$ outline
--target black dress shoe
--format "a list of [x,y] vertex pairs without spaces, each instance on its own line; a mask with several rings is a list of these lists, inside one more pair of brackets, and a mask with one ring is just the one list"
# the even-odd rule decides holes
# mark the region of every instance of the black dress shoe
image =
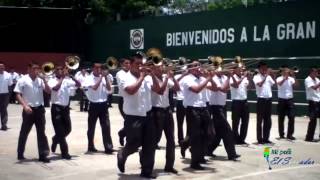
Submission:
[[187,146],[182,143],[181,146],[180,151],[182,158],[185,158],[185,152],[187,148]]
[[112,149],[106,149],[105,152],[105,154],[113,154],[114,150]]
[[1,130],[6,131],[8,129],[7,126],[3,126],[2,125]]
[[118,168],[120,171],[120,172],[124,173],[125,171],[125,161],[122,156],[118,153],[117,156],[117,164]]
[[156,175],[150,174],[141,173],[140,176],[141,177],[151,179],[155,179],[158,177]]
[[67,160],[71,160],[72,156],[71,158],[71,155],[67,154],[63,155],[62,154],[62,158]]
[[18,158],[17,159],[21,161],[22,160],[26,160],[26,158],[22,155],[18,155]]
[[204,170],[206,169],[199,164],[191,164],[190,168],[197,170]]
[[305,139],[305,141],[310,142],[318,142],[316,140],[312,139]]
[[243,141],[239,143],[241,144],[239,145],[249,145],[247,142]]
[[265,143],[261,140],[262,141],[258,141],[257,144],[263,144]]
[[273,142],[269,140],[265,140],[264,143],[265,144],[275,144]]
[[45,163],[50,163],[50,159],[49,159],[46,157],[41,157],[40,156],[39,161]]
[[294,140],[296,140],[296,138],[292,136],[288,136],[287,139]]
[[228,160],[232,160],[235,161],[240,157],[242,156],[237,154],[236,155],[229,157],[228,156]]
[[167,172],[177,174],[178,172],[176,169],[172,168],[165,168],[164,171]]
[[211,153],[208,153],[205,155],[213,158],[216,158],[217,156],[215,154]]
[[88,152],[98,152],[98,150],[94,147],[90,147],[89,149],[88,147]]
[[202,159],[198,162],[201,164],[207,164],[208,160],[204,159]]

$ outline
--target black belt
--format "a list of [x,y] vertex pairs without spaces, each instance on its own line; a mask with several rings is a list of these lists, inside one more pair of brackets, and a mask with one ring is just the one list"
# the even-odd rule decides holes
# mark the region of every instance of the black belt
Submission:
[[206,107],[199,107],[187,106],[187,108],[199,110],[206,110],[208,108]]
[[165,111],[169,110],[170,107],[169,106],[167,107],[152,107],[152,110],[156,110]]
[[31,107],[32,110],[36,110],[44,108],[44,107],[45,106],[41,105],[36,107]]
[[68,104],[67,106],[65,106],[57,104],[52,104],[52,106],[57,106],[63,108],[69,108]]
[[91,102],[90,100],[90,104],[96,105],[100,104],[104,104],[108,102],[107,101],[101,102]]

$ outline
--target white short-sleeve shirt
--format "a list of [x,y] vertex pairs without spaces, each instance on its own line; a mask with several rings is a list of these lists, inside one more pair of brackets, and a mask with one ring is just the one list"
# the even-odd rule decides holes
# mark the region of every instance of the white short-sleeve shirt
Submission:
[[312,88],[311,87],[319,84],[320,82],[320,80],[318,78],[312,79],[309,75],[305,80],[306,95],[306,99],[309,100],[319,102],[320,100],[320,88],[318,88],[315,90]]
[[119,96],[123,97],[121,96],[123,96],[123,91],[125,91],[121,88],[120,84],[124,82],[123,81],[127,78],[126,77],[127,72],[122,69],[116,73],[116,79],[118,87],[118,92]]
[[48,82],[48,84],[51,89],[51,100],[52,104],[58,104],[56,105],[66,106],[69,104],[70,90],[71,89],[75,88],[75,83],[72,79],[68,78],[64,78],[61,85],[59,90],[56,91],[51,88],[55,87],[58,84],[59,80],[60,79],[55,78],[54,79],[50,79]]
[[27,104],[32,107],[36,107],[40,106],[44,104],[43,99],[43,91],[45,87],[43,80],[37,77],[33,81],[29,75],[26,75],[21,78],[18,81],[15,87],[14,92],[23,94],[22,95],[22,96]]
[[0,94],[4,94],[9,93],[9,85],[10,87],[13,83],[12,78],[10,74],[8,72],[4,71],[1,75],[0,73]]
[[187,106],[196,107],[206,107],[206,98],[205,87],[201,92],[197,93],[192,92],[189,88],[193,86],[198,85],[207,79],[203,78],[205,77],[200,77],[198,78],[191,74],[188,75],[183,78],[183,86],[182,84],[183,90],[183,94],[184,98],[183,100],[183,104],[186,108]]
[[278,98],[286,99],[290,99],[293,98],[293,84],[295,83],[295,79],[291,77],[288,77],[288,79],[284,81],[282,85],[280,86],[278,83],[282,81],[285,78],[282,76],[280,76],[276,79],[278,91]]
[[[174,84],[172,80],[170,79],[168,79],[168,82],[165,90],[163,94],[164,95],[160,95],[155,92],[152,91],[151,94],[152,106],[155,107],[166,108],[170,106],[169,101],[169,90]],[[162,86],[163,82],[162,80],[159,80],[158,78],[159,86]],[[166,78],[166,75],[163,75],[163,80]]]
[[261,87],[256,84],[260,82],[266,77],[259,73],[258,74],[254,76],[253,81],[255,85],[256,90],[256,94],[258,98],[272,98],[272,85],[276,83],[274,81],[269,74],[268,76],[267,74],[267,78]]
[[[211,94],[209,104],[212,105],[216,105],[225,106],[226,104],[227,94],[221,91],[212,91]],[[217,87],[221,88],[227,83],[228,79],[228,77],[224,75],[219,76],[215,75],[212,79],[215,83],[217,86]]]
[[75,79],[80,82],[81,86],[83,86],[86,78],[88,75],[88,73],[85,73],[84,76],[81,72],[75,75]]
[[[236,88],[232,86],[231,85],[233,83],[233,79],[231,77],[230,80],[230,84],[231,98],[233,100],[246,100],[247,98],[247,88],[249,84],[249,82],[247,78],[248,77],[244,77],[240,84],[239,83],[238,88]],[[239,80],[243,77],[240,77],[235,74],[234,76],[233,74],[233,76],[236,81],[241,81]]]
[[[136,93],[132,95],[128,94],[124,89],[123,94],[123,98],[124,102],[123,106],[123,110],[126,115],[139,116],[146,116],[147,112],[151,110],[152,106],[151,105],[151,95],[152,79],[150,83],[150,79],[151,77],[147,76],[146,76],[137,92]],[[132,85],[137,82],[138,78],[137,78],[129,71],[126,76],[125,80],[120,84],[121,88],[125,89],[127,87]]]
[[103,77],[102,81],[96,90],[95,90],[91,87],[94,86],[98,81],[100,77],[97,77],[92,74],[88,75],[90,76],[87,76],[84,82],[84,88],[88,89],[86,92],[87,97],[90,102],[95,102],[93,103],[102,102],[106,102],[107,100],[108,91],[106,88],[106,81],[104,77]]
[[[186,78],[184,77],[179,81],[178,81],[180,89],[180,91],[177,91],[176,94],[176,99],[179,100],[183,100],[184,99],[183,90],[183,80]],[[175,80],[178,80],[182,75],[183,74],[179,74],[174,76]]]

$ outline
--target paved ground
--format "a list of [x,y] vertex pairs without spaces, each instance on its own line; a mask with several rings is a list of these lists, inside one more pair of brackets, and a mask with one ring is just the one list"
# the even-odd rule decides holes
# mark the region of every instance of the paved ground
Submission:
[[[285,140],[277,140],[278,134],[276,115],[272,117],[273,121],[271,136],[271,140],[275,142],[275,145],[271,146],[271,150],[278,150],[278,155],[270,153],[270,161],[273,170],[268,170],[268,166],[263,155],[265,146],[259,146],[254,144],[256,135],[255,126],[256,114],[251,114],[247,141],[251,144],[247,147],[239,146],[236,147],[238,154],[242,155],[239,162],[235,162],[226,160],[226,154],[222,144],[216,151],[218,158],[210,159],[205,171],[194,171],[189,168],[190,156],[189,151],[185,159],[181,159],[180,153],[180,149],[176,147],[176,155],[175,168],[179,171],[179,175],[173,175],[162,172],[165,162],[165,152],[163,148],[156,152],[155,171],[158,175],[158,179],[268,179],[312,179],[316,180],[320,179],[320,142],[316,143],[311,143],[303,141],[306,131],[308,120],[305,116],[296,118],[295,136],[298,140],[292,142]],[[73,156],[73,160],[69,161],[60,159],[58,154],[51,154],[52,163],[44,164],[37,161],[37,149],[35,128],[33,128],[28,139],[25,155],[29,160],[25,162],[19,162],[16,158],[16,153],[17,141],[21,123],[21,107],[17,105],[9,105],[9,121],[8,125],[10,129],[5,132],[0,130],[0,180],[38,180],[47,179],[51,180],[60,179],[75,179],[79,180],[94,179],[139,179],[140,167],[137,153],[129,157],[126,166],[126,174],[120,174],[116,166],[116,155],[108,155],[101,153],[93,154],[87,154],[87,140],[86,136],[87,124],[87,113],[79,112],[77,103],[73,101],[71,114],[72,124],[72,131],[68,138],[70,152]],[[117,132],[122,126],[123,121],[117,109],[117,105],[113,105],[110,112],[112,136],[115,149],[119,148]],[[53,133],[53,129],[50,116],[50,110],[47,109],[46,116],[47,120],[46,133],[50,144]],[[103,150],[101,132],[99,126],[97,126],[95,140],[96,147],[100,150]],[[314,161],[314,164],[298,164],[303,160],[309,160],[310,162]],[[163,137],[159,146],[165,147],[165,138]],[[319,137],[319,127],[318,125],[315,137]],[[229,112],[228,116],[230,120]]]

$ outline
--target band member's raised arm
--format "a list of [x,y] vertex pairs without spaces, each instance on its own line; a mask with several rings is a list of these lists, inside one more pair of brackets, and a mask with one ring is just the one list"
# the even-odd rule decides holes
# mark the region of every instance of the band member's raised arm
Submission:
[[143,72],[139,74],[141,75],[140,76],[137,81],[133,84],[127,86],[126,85],[124,89],[128,94],[132,95],[136,93],[141,86],[145,76],[145,73]]

